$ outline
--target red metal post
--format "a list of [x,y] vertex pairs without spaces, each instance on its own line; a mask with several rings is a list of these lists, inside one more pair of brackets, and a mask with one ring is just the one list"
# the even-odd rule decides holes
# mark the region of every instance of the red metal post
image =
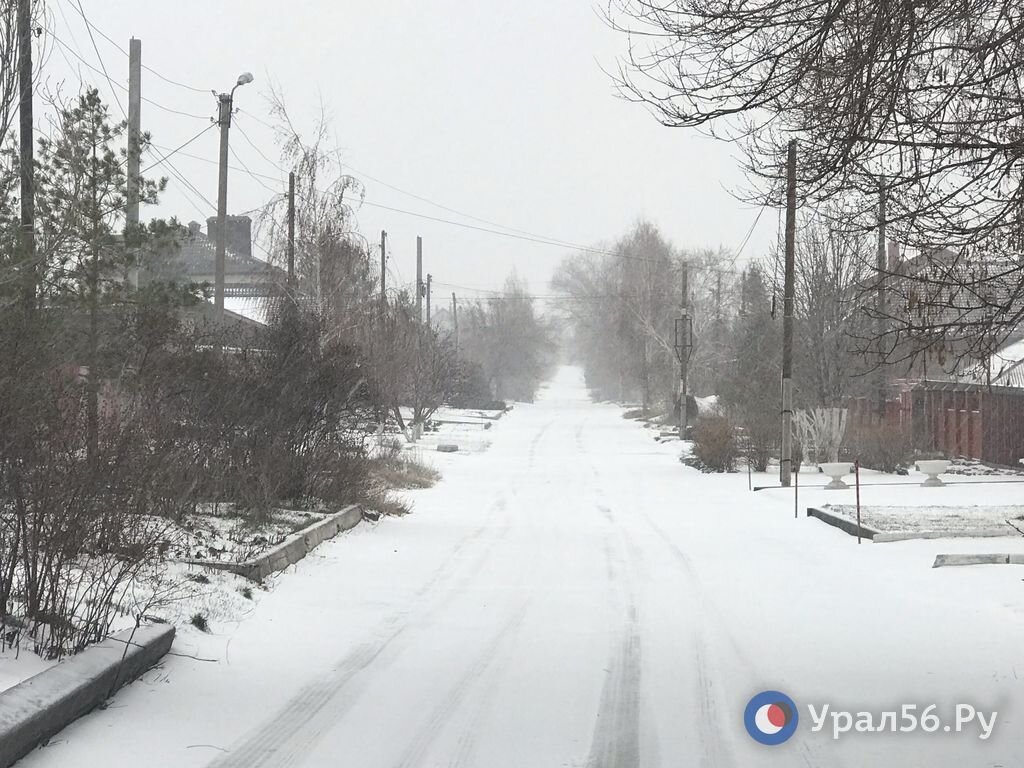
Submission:
[[858,544],[861,544],[861,511],[860,498],[859,457],[854,461],[855,473],[856,499],[857,531]]

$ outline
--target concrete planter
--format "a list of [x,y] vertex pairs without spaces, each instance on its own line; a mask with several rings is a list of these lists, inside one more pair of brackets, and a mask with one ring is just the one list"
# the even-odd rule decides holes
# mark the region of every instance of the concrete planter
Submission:
[[939,477],[939,475],[947,471],[951,463],[949,460],[923,460],[916,462],[917,469],[928,476],[926,480],[920,485],[923,487],[942,487],[945,485]]
[[824,487],[827,489],[846,489],[850,487],[841,479],[846,475],[853,473],[852,465],[848,462],[827,462],[818,465],[822,472],[831,478],[831,482]]

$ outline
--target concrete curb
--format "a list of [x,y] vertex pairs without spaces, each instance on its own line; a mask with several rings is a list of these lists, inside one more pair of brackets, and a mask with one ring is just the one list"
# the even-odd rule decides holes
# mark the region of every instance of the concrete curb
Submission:
[[118,633],[7,690],[0,694],[0,768],[7,768],[40,744],[106,700],[116,690],[136,678],[156,663],[170,648],[176,631],[172,625],[156,624]]
[[966,538],[990,538],[1015,536],[1013,531],[1001,529],[979,529],[953,532],[936,531],[902,532],[881,533],[875,537],[874,542],[891,542],[921,539]]
[[[981,529],[957,532],[930,531],[910,532],[906,531],[890,532],[880,531],[861,523],[861,537],[870,539],[874,543],[880,543],[904,541],[918,539],[971,538],[990,538],[1013,536],[1012,532],[1002,529]],[[834,514],[818,508],[807,508],[807,517],[815,517],[830,525],[836,527],[853,536],[857,535],[857,523],[843,516]]]
[[[832,514],[821,509],[808,507],[806,513],[806,517],[814,517],[855,537],[859,531],[856,522],[840,516]],[[873,541],[878,540],[874,538],[882,533],[861,523],[860,530],[860,534],[862,538],[866,538]]]
[[959,566],[985,564],[1011,564],[1024,565],[1024,554],[938,554],[934,562],[933,568],[949,566]]
[[228,562],[186,559],[180,561],[188,564],[232,572],[254,581],[262,581],[265,577],[301,560],[318,545],[342,532],[354,527],[363,519],[363,510],[357,505],[350,505],[339,512],[291,535],[283,542],[270,549],[258,557],[236,563]]

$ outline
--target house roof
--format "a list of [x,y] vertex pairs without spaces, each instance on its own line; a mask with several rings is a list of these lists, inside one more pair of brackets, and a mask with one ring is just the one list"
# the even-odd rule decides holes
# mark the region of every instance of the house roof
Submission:
[[[201,233],[191,233],[180,242],[179,247],[172,257],[175,264],[187,277],[193,277],[212,274],[214,270],[216,251],[215,243]],[[254,275],[261,275],[271,280],[284,280],[286,276],[285,271],[265,261],[249,256],[245,256],[230,249],[225,249],[225,276]]]

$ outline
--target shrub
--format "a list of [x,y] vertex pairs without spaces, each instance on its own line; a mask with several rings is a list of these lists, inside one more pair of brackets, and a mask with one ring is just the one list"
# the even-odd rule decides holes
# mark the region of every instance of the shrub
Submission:
[[374,465],[373,471],[377,479],[387,488],[420,489],[432,487],[440,478],[440,473],[433,468],[420,463],[410,456],[403,454],[398,454],[377,460]]
[[718,416],[699,419],[694,435],[694,454],[698,460],[715,472],[728,472],[734,470],[736,457],[736,442],[733,428],[726,418]]
[[773,452],[777,449],[780,436],[780,421],[774,412],[754,411],[740,421],[743,427],[742,452],[754,471],[761,472],[767,471],[768,465]]
[[202,632],[209,632],[209,627],[208,622],[204,615],[200,613],[194,613],[190,620],[191,624]]
[[883,472],[889,473],[906,474],[909,457],[912,451],[911,439],[908,431],[891,425],[858,426],[847,437],[848,447],[854,457],[859,459],[861,466]]

